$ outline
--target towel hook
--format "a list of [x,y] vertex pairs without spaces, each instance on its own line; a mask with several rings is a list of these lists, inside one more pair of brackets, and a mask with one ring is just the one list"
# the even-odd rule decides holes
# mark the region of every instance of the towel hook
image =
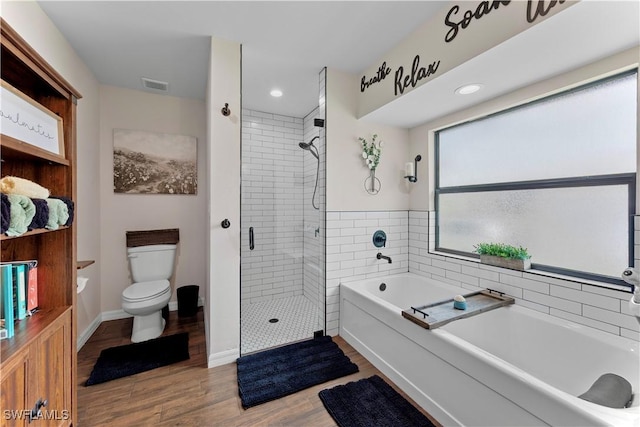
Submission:
[[225,103],[223,108],[221,110],[222,115],[226,117],[227,116],[229,116],[231,112],[229,108],[228,107],[229,104],[227,103]]

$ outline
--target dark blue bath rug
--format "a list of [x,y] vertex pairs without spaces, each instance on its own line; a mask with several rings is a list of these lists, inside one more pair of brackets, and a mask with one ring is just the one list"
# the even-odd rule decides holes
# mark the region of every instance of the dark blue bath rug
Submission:
[[343,352],[329,336],[325,336],[237,358],[237,372],[239,393],[244,409],[271,401],[327,381],[358,372],[358,368]]
[[381,427],[413,426],[418,427],[435,427],[431,421],[383,380],[378,375],[320,391],[319,396],[328,412],[340,427],[368,427],[372,426]]
[[89,386],[117,379],[189,359],[188,332],[161,337],[143,342],[103,349],[85,385]]

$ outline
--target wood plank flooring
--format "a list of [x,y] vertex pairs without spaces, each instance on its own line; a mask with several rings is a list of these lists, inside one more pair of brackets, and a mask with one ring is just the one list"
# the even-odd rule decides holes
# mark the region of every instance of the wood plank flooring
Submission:
[[88,387],[84,385],[102,349],[114,346],[129,344],[132,319],[126,319],[103,322],[78,354],[78,423],[79,427],[94,426],[253,426],[337,426],[318,397],[318,391],[376,374],[383,378],[411,402],[408,397],[361,355],[340,337],[333,338],[345,353],[361,370],[357,373],[321,384],[283,398],[244,410],[238,395],[235,362],[207,370],[205,335],[202,310],[194,318],[179,318],[176,312],[171,312],[164,336],[188,331],[191,358],[185,361],[109,382]]

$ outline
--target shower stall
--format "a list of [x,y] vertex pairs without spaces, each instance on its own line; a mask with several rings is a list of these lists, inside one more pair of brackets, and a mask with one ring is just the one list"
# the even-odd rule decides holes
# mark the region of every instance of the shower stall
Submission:
[[319,331],[325,332],[325,143],[324,70],[320,75],[319,105],[303,117],[292,117],[247,109],[242,110],[242,135],[241,228],[241,355],[313,337]]

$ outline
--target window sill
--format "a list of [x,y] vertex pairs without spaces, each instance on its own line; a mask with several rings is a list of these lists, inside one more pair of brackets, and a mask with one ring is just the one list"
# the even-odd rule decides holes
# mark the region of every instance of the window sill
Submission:
[[[579,284],[584,284],[613,290],[628,293],[632,293],[631,289],[625,286],[616,284],[592,280],[554,273],[541,270],[537,270],[532,268],[521,272],[523,273],[563,280]],[[445,252],[435,251],[429,251],[430,254],[476,263],[481,264],[479,259],[462,255]],[[494,266],[489,266],[492,268],[511,271],[520,271],[518,270],[512,270]]]

